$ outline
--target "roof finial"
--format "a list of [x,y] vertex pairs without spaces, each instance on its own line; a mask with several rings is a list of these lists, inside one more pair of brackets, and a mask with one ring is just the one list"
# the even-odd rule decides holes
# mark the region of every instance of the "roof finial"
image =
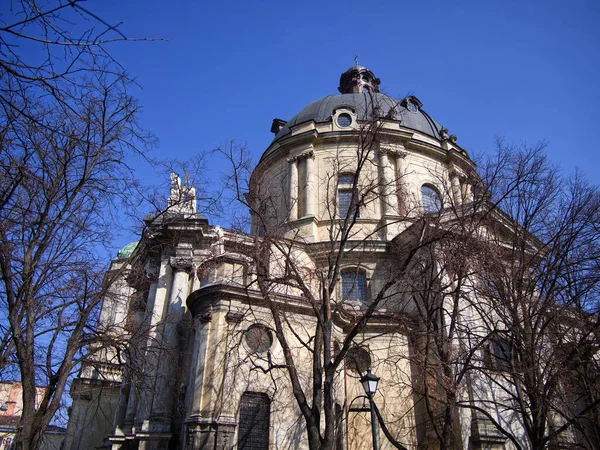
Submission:
[[356,54],[354,58],[355,64],[358,68],[359,65],[358,60],[358,56],[360,55]]

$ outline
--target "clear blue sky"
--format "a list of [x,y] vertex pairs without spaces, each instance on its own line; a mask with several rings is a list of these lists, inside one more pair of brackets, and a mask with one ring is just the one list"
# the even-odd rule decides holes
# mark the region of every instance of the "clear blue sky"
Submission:
[[368,67],[381,79],[383,91],[393,96],[417,95],[428,113],[458,137],[458,143],[472,153],[492,150],[495,135],[514,143],[548,141],[548,154],[568,172],[579,166],[594,184],[599,181],[600,153],[597,143],[599,88],[600,1],[467,1],[439,2],[364,1],[276,2],[265,3],[216,1],[90,0],[85,6],[112,24],[124,21],[120,29],[129,37],[159,37],[167,41],[117,44],[110,49],[142,86],[137,94],[144,108],[142,124],[161,140],[154,155],[185,159],[202,150],[209,150],[233,138],[246,143],[258,158],[273,137],[269,130],[273,118],[289,119],[308,103],[336,91],[340,74],[353,64],[353,56],[358,53],[360,64]]

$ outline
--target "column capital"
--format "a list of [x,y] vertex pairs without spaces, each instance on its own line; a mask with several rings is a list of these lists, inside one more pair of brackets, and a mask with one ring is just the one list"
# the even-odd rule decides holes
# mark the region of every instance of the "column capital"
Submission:
[[206,311],[194,317],[194,320],[199,323],[202,324],[208,323],[212,321],[212,312],[210,311]]
[[190,257],[180,256],[171,256],[169,259],[169,263],[173,270],[177,272],[181,271],[189,273],[193,270],[193,262]]
[[307,159],[311,158],[310,159],[314,158],[314,153],[312,150],[305,152],[297,156],[298,159],[302,158]]
[[380,148],[378,151],[380,155],[387,155],[392,156],[398,158],[403,158],[408,155],[408,152],[403,151],[401,150],[397,150],[389,148]]

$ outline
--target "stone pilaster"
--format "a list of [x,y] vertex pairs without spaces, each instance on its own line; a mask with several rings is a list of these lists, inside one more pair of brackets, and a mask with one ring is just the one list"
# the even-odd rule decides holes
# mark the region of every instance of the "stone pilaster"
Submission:
[[469,182],[467,177],[463,177],[460,179],[461,185],[461,189],[462,199],[464,203],[469,203],[473,201],[473,196],[472,187],[470,183]]
[[393,165],[395,163],[389,158],[390,153],[390,149],[381,149],[379,155],[381,170],[381,183],[382,205],[382,216],[393,215],[398,215],[398,202],[396,178]]
[[399,150],[395,152],[396,158],[396,197],[398,201],[398,214],[403,215],[407,213],[407,208],[408,208],[405,189],[403,189],[403,180],[406,175],[407,165],[406,160],[407,152]]
[[454,171],[450,173],[450,179],[454,205],[457,206],[462,203],[462,196],[459,175]]
[[157,375],[156,386],[152,407],[151,418],[170,423],[175,400],[178,396],[178,381],[179,358],[181,349],[179,347],[179,337],[181,330],[183,316],[186,308],[185,301],[189,293],[189,278],[192,268],[191,245],[183,247],[180,245],[177,250],[177,255],[171,258],[169,263],[173,271],[173,280],[164,321],[163,339],[161,351],[161,357]]
[[305,183],[306,189],[305,188],[306,202],[306,215],[311,217],[315,215],[315,191],[314,182],[315,178],[314,169],[314,153],[311,151],[305,154],[306,160],[306,179]]
[[212,317],[210,313],[205,313],[194,318],[195,334],[193,353],[192,369],[192,375],[193,391],[191,405],[191,415],[200,417],[202,409],[204,382],[206,363],[206,356]]
[[289,200],[289,208],[288,217],[289,221],[295,221],[298,217],[298,171],[297,158],[289,158],[288,161],[290,167],[289,186],[290,195]]
[[148,327],[143,363],[140,368],[141,376],[139,398],[137,402],[134,422],[136,430],[141,430],[149,417],[154,394],[155,376],[158,357],[157,351],[160,332],[159,327],[163,314],[165,299],[172,282],[172,271],[167,257],[149,264],[148,273],[150,280],[144,323],[144,327]]
[[[134,425],[136,410],[139,397],[139,391],[138,393],[140,371],[143,365],[144,355],[141,348],[144,335],[143,331],[145,314],[145,309],[141,308],[142,302],[138,301],[136,306],[138,306],[135,310],[133,322],[133,336],[140,336],[140,338],[132,338],[131,353],[132,360],[129,365],[134,369],[131,371],[129,395],[126,407],[125,414],[122,424],[122,430],[124,434],[131,434]],[[145,291],[146,294],[150,291]]]

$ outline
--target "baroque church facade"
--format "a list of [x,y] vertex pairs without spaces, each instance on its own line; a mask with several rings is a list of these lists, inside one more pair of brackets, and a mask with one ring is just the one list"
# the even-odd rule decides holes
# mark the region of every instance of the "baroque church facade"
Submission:
[[[371,424],[360,379],[368,368],[381,379],[374,400],[387,430],[379,429],[379,448],[394,448],[388,436],[410,449],[438,448],[435,418],[421,393],[430,383],[423,362],[437,357],[422,352],[423,342],[414,332],[425,328],[416,295],[408,295],[400,274],[426,268],[423,243],[429,234],[426,218],[468,206],[474,201],[474,164],[456,138],[429,116],[416,96],[397,100],[379,92],[379,81],[369,69],[356,65],[341,75],[339,92],[311,103],[289,121],[273,120],[274,139],[258,163],[242,201],[252,210],[249,233],[221,229],[196,212],[195,191],[173,174],[166,210],[146,218],[147,229],[139,242],[122,250],[109,269],[122,274],[105,299],[98,325],[109,335],[126,336],[127,344],[92,351],[70,391],[73,399],[65,450],[88,448],[137,449],[307,449],[310,435],[300,401],[304,394],[308,405],[319,390],[313,388],[315,381],[315,360],[337,362],[330,376],[332,399],[321,399],[322,406],[329,402],[335,418],[324,417],[316,428],[324,434],[329,425],[336,449],[371,449]],[[513,444],[484,417],[466,408],[452,411],[455,448],[513,449]],[[480,389],[472,382],[455,394],[466,401],[493,394],[493,388]],[[315,359],[318,339],[329,339],[330,349]],[[330,309],[321,315],[321,300],[326,299]],[[316,332],[322,317],[325,331]],[[515,421],[506,427],[520,427]]]

